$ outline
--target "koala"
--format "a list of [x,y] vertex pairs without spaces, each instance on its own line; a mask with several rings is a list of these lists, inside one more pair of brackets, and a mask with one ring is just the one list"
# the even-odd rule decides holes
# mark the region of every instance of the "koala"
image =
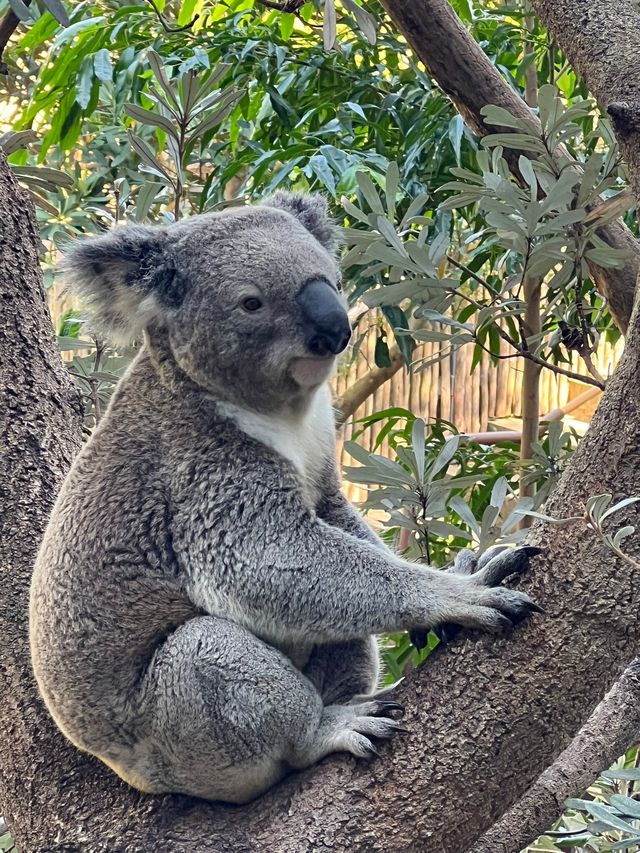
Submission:
[[306,768],[334,751],[365,757],[376,751],[375,741],[397,732],[400,706],[378,692],[379,666],[375,635],[404,629],[423,631],[445,624],[500,633],[538,607],[525,593],[499,586],[506,576],[523,570],[537,549],[510,549],[479,566],[470,551],[449,573],[414,564],[387,550],[341,493],[335,458],[335,423],[327,381],[351,331],[336,258],[336,232],[321,197],[281,193],[259,205],[201,215],[164,227],[121,226],[109,234],[76,242],[62,262],[64,275],[93,311],[96,327],[116,340],[144,334],[144,345],[117,388],[103,418],[77,458],[60,491],[37,558],[30,596],[30,638],[33,667],[42,697],[57,725],[73,744],[99,758],[132,787],[150,793],[173,792],[232,803],[250,802],[293,769]]

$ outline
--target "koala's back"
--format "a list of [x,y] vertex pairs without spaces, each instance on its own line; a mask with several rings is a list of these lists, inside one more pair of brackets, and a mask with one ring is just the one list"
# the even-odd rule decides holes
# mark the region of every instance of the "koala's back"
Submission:
[[[99,753],[115,743],[135,743],[144,724],[137,712],[137,688],[154,652],[175,628],[199,613],[185,591],[187,569],[182,555],[174,548],[176,501],[188,500],[189,489],[209,490],[206,499],[226,501],[225,484],[234,481],[235,471],[260,462],[231,422],[208,423],[201,413],[190,413],[188,401],[172,398],[170,391],[163,389],[143,354],[122,382],[101,425],[79,455],[59,494],[36,563],[31,591],[30,624],[33,666],[44,699],[59,726],[76,745]],[[188,534],[188,520],[178,520],[181,538]]]

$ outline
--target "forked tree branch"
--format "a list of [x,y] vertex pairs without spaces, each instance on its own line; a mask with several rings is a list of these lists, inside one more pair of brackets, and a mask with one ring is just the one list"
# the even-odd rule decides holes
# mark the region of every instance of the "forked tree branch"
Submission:
[[578,734],[550,767],[545,770],[519,801],[512,807],[469,849],[468,853],[518,853],[552,825],[562,811],[564,803],[568,798],[582,794],[604,768],[608,767],[631,746],[640,739],[640,659],[636,659],[597,707]]

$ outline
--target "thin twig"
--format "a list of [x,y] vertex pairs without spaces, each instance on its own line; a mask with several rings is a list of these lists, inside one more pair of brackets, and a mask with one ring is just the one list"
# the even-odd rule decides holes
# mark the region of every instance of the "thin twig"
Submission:
[[472,270],[451,256],[447,254],[446,257],[449,262],[462,271],[465,272],[476,281],[492,293],[496,292],[487,281]]
[[257,0],[260,4],[268,8],[287,13],[297,13],[305,4],[308,0],[281,0],[281,2],[276,2],[276,0]]
[[[556,373],[586,384],[593,385],[601,390],[605,390],[605,382],[602,377],[595,377],[589,376],[565,369],[558,365],[549,362],[535,355],[527,348],[526,339],[521,345],[516,341],[496,323],[492,323],[493,327],[499,335],[502,338],[512,347],[516,350],[514,357],[520,356],[529,360]],[[486,307],[456,289],[451,289],[451,291],[479,309]],[[492,353],[490,354],[498,358],[503,358],[506,356]],[[486,349],[480,343],[481,348]]]
[[155,0],[148,0],[165,32],[170,33],[179,33],[192,28],[195,23],[199,18],[199,14],[196,14],[190,22],[182,26],[175,27],[168,25],[160,10],[154,1]]

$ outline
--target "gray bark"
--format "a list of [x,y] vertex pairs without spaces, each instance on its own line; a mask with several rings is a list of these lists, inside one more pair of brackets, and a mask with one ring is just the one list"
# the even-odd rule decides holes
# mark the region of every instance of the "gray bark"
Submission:
[[[514,115],[538,123],[538,119],[518,93],[510,86],[472,38],[455,14],[448,0],[413,0],[407,3],[396,0],[381,0],[383,6],[429,72],[451,100],[471,130],[480,137],[493,133],[509,133],[512,129],[485,125],[481,109],[488,104],[500,105]],[[622,332],[626,332],[633,305],[635,287],[640,267],[640,245],[622,221],[615,221],[597,230],[598,235],[610,245],[633,252],[633,260],[623,269],[604,269],[589,261],[589,268],[596,287],[606,300],[615,323]],[[513,172],[518,175],[518,159],[521,153],[532,157],[530,153],[509,149],[504,153]],[[609,15],[609,2],[601,4],[601,16]],[[553,9],[556,0],[548,0],[545,9]],[[626,5],[625,0],[618,0],[618,5]],[[541,20],[547,22],[539,7]],[[591,41],[584,39],[587,50]],[[563,36],[572,30],[564,30]]]
[[610,766],[640,736],[640,660],[636,659],[598,706],[575,738],[550,767],[545,770],[523,797],[502,816],[472,847],[467,853],[518,853],[550,827],[563,810],[564,802],[570,797],[582,794],[603,769]]

